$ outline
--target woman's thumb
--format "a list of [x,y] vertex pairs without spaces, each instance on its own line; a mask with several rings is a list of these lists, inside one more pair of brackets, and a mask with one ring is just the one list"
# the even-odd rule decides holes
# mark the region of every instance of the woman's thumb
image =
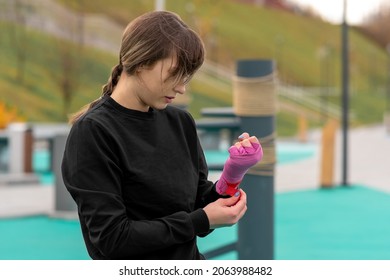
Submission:
[[237,190],[235,194],[233,194],[235,195],[228,198],[222,199],[223,202],[222,202],[224,206],[231,206],[236,204],[239,199],[239,198],[241,194],[239,190]]

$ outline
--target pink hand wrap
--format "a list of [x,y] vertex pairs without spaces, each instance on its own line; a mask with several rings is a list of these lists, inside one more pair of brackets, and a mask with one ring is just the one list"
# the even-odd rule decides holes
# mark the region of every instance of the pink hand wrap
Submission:
[[239,184],[242,180],[245,174],[249,168],[253,166],[261,160],[263,156],[263,151],[261,145],[256,143],[251,143],[253,147],[245,147],[241,146],[239,149],[233,145],[228,150],[230,155],[225,164],[223,170],[222,174],[219,180],[216,185],[216,189],[219,194],[226,194],[232,196],[237,192],[237,188]]

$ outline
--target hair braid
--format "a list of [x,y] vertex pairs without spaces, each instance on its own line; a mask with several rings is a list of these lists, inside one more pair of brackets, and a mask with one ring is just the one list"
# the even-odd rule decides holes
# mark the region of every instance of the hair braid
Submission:
[[73,124],[75,122],[86,112],[92,108],[100,101],[102,96],[107,96],[110,96],[118,82],[123,69],[123,66],[121,62],[119,64],[115,66],[112,70],[111,75],[107,83],[103,87],[102,94],[103,95],[85,106],[79,111],[71,116],[69,122],[69,123]]
[[108,82],[103,86],[102,93],[103,96],[110,95],[111,95],[118,82],[118,81],[123,69],[123,67],[122,63],[118,63],[112,70],[111,75],[109,78]]

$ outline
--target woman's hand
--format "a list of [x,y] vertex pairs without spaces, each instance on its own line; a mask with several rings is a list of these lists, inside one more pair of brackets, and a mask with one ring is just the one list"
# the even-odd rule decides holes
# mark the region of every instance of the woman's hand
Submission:
[[236,189],[242,180],[244,176],[248,169],[258,163],[262,159],[263,155],[263,151],[260,142],[256,136],[251,136],[245,132],[238,137],[239,142],[237,142],[229,148],[229,157],[226,162],[224,166],[223,171],[219,180],[216,185],[216,191],[220,194],[230,195],[234,195]]
[[[262,159],[263,153],[261,145],[257,137],[255,136],[251,136],[245,132],[238,137],[239,141],[229,148],[230,157],[236,161],[235,164],[242,166],[240,167],[245,167],[250,168]],[[245,157],[239,157],[243,155]]]
[[261,144],[256,136],[250,136],[247,132],[243,132],[238,138],[239,141],[235,143],[235,145],[237,148],[238,150],[241,146],[244,147],[249,147],[253,146],[252,143],[254,143]]
[[237,190],[236,195],[228,198],[221,198],[209,204],[203,208],[209,220],[210,225],[210,229],[212,229],[234,225],[242,218],[245,213],[247,209],[247,202],[246,193],[241,189]]

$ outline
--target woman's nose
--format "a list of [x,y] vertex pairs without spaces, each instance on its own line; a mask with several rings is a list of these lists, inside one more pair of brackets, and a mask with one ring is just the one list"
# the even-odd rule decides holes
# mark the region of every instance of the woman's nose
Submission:
[[181,83],[179,84],[174,87],[174,91],[180,94],[184,94],[186,90],[186,85],[183,83]]

